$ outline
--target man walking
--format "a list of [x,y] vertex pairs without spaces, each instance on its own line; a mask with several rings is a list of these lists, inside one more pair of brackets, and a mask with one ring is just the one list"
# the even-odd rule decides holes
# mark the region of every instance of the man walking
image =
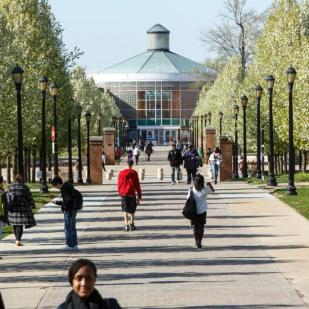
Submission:
[[52,181],[52,186],[60,190],[61,191],[62,201],[55,201],[55,204],[61,205],[61,209],[64,214],[64,226],[66,245],[64,248],[65,250],[78,249],[77,235],[76,228],[76,221],[77,209],[74,209],[73,200],[73,186],[71,182],[67,181],[64,184],[62,178],[55,176]]
[[197,170],[199,163],[199,156],[196,150],[197,149],[194,149],[192,144],[190,144],[187,151],[184,156],[184,167],[186,168],[187,174],[187,184],[190,184],[193,179],[195,178]]
[[[136,171],[132,168],[134,163],[132,159],[127,161],[127,168],[123,170],[119,173],[118,180],[118,191],[121,198],[121,202],[124,219],[125,226],[124,231],[129,231],[136,230],[135,221],[134,223],[135,217],[135,213],[137,205],[140,205],[141,197],[141,190],[138,175]],[[136,200],[136,194],[137,193],[138,197]],[[130,216],[130,222],[128,221]]]
[[173,185],[175,185],[175,171],[176,173],[176,179],[177,183],[179,182],[180,170],[180,166],[182,163],[182,155],[180,150],[178,149],[176,149],[176,144],[173,143],[172,146],[172,150],[169,151],[168,156],[168,160],[170,163],[171,168],[172,172],[171,176],[172,184]]

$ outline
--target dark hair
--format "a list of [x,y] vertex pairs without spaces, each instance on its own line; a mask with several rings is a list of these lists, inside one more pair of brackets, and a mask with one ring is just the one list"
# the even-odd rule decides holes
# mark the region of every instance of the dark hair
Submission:
[[18,173],[15,175],[15,181],[19,183],[23,182],[23,179],[22,174]]
[[219,148],[220,147],[215,147],[215,148],[214,152],[217,153],[221,154],[221,152]]
[[194,186],[197,191],[201,191],[204,187],[204,182],[205,184],[204,177],[202,175],[198,174],[194,179]]
[[4,179],[3,181],[3,176],[0,176],[0,183],[3,183]]
[[134,161],[130,159],[130,160],[127,161],[127,165],[131,167],[133,166],[134,162]]
[[61,185],[63,184],[63,181],[61,177],[57,176],[53,178],[52,181],[52,185],[54,186],[58,184]]
[[79,259],[75,261],[71,264],[71,265],[68,272],[68,279],[70,284],[72,285],[73,280],[76,274],[79,270],[81,268],[85,266],[86,266],[91,269],[91,270],[95,276],[96,279],[97,277],[97,271],[96,267],[93,262],[87,259]]

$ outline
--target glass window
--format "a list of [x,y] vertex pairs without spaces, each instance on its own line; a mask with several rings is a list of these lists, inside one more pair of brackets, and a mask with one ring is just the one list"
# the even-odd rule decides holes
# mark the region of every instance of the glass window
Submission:
[[147,101],[147,109],[153,109],[154,111],[155,107],[155,101],[153,100],[149,101]]
[[145,91],[138,91],[138,99],[141,100],[145,100]]
[[162,109],[170,109],[171,107],[170,103],[172,102],[169,101],[162,101]]
[[146,105],[145,101],[138,101],[138,110],[146,109]]
[[155,118],[155,110],[147,110],[147,118]]
[[146,111],[144,110],[138,110],[138,118],[145,118],[146,116]]
[[162,118],[170,118],[171,117],[171,113],[170,110],[163,110],[162,113]]

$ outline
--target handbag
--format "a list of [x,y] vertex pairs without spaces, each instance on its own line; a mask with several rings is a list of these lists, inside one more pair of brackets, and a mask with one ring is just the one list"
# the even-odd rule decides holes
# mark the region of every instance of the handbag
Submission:
[[195,218],[196,214],[196,204],[193,193],[193,189],[191,187],[190,189],[190,195],[188,199],[187,199],[184,207],[182,213],[184,217],[191,220]]

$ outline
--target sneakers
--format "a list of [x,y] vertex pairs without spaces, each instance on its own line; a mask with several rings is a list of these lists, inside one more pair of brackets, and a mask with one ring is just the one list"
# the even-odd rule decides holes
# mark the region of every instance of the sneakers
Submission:
[[179,183],[179,180],[176,180],[176,183]]
[[133,224],[135,223],[131,224],[130,223],[130,227],[131,231],[136,230],[136,226]]
[[130,231],[131,229],[130,230],[130,225],[126,225],[124,229],[124,231]]
[[66,245],[60,249],[63,249],[61,250],[69,251],[73,249],[75,247],[71,247],[67,245]]
[[175,182],[173,181],[170,183],[173,185],[175,185]]

